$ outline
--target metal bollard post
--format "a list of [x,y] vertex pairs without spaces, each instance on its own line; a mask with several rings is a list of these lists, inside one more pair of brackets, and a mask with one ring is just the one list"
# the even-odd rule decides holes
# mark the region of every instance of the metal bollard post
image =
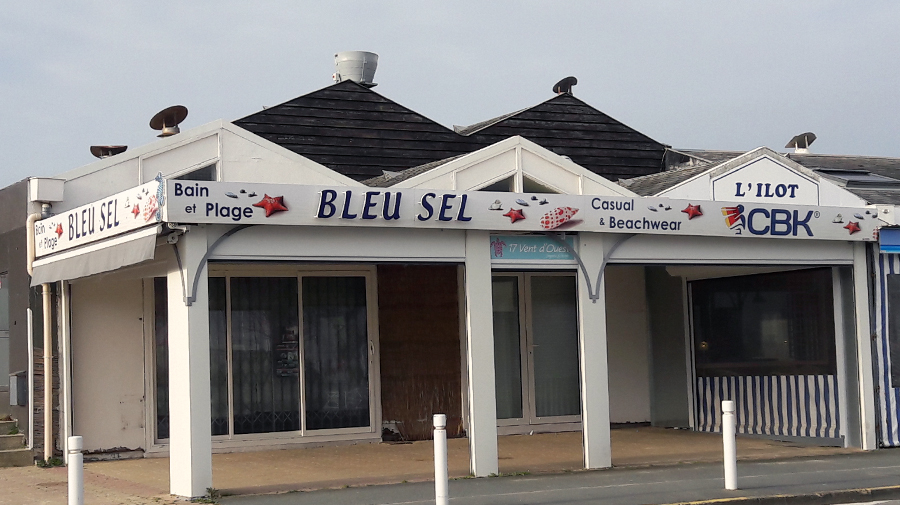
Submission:
[[83,441],[81,436],[73,436],[68,438],[68,452],[67,456],[68,476],[68,505],[84,505],[83,467],[83,455],[81,452],[83,448]]
[[722,417],[722,426],[724,457],[724,471],[725,489],[730,490],[737,490],[736,444],[735,431],[736,431],[735,408],[734,401],[721,401]]
[[446,414],[436,414],[433,416],[434,436],[435,485],[435,501],[436,505],[448,505],[449,501],[448,490],[448,454],[447,447]]

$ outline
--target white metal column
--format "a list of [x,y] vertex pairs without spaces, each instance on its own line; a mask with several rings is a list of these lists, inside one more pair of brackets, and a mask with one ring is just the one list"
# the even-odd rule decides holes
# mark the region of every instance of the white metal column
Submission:
[[[600,297],[595,301],[589,299],[590,292],[584,275],[578,275],[578,297],[580,368],[584,459],[585,468],[590,469],[611,467],[611,457],[608,373],[605,286],[603,279],[595,288]],[[604,247],[602,234],[581,232],[579,236],[579,254],[589,275],[596,276],[603,265]]]
[[466,309],[468,396],[469,416],[468,435],[470,454],[470,470],[473,475],[480,477],[498,473],[498,456],[493,323],[491,266],[490,261],[490,236],[488,231],[466,231],[465,283]]
[[180,254],[182,270],[174,269],[167,275],[168,303],[169,396],[170,438],[170,494],[188,497],[205,496],[207,488],[212,487],[209,330],[207,270],[205,264],[200,268],[195,301],[190,306],[186,306],[183,285],[190,287],[202,258],[207,250],[207,236],[205,227],[194,226],[176,243]]
[[870,305],[869,292],[869,280],[867,264],[866,243],[856,241],[853,245],[853,275],[856,322],[857,359],[858,363],[860,410],[860,421],[863,450],[873,450],[877,449],[875,409],[875,398],[872,355],[872,335],[869,310]]

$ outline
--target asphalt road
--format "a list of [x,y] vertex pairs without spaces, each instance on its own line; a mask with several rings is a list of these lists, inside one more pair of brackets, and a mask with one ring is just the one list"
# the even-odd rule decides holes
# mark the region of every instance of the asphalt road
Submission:
[[[814,497],[818,494],[844,490],[882,488],[873,495],[858,491],[848,494],[829,495],[821,500],[808,499],[802,503],[833,503],[871,502],[877,499],[900,499],[900,450],[888,449],[867,453],[781,461],[739,463],[739,491],[725,491],[721,465],[700,464],[638,469],[631,468],[551,474],[456,480],[450,482],[451,503],[474,505],[516,505],[587,504],[608,503],[620,505],[662,504],[714,500],[784,496]],[[299,505],[327,503],[333,505],[414,505],[434,503],[434,483],[426,482],[268,495],[226,497],[220,501],[224,505]]]

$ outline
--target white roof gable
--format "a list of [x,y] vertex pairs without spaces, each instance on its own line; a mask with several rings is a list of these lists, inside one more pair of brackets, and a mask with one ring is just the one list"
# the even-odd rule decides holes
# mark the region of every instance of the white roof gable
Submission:
[[634,193],[590,171],[566,158],[556,154],[520,136],[514,136],[448,162],[433,169],[400,182],[391,187],[402,188],[419,188],[469,191],[481,189],[503,180],[512,178],[514,192],[524,193],[527,179],[558,193],[634,196]]
[[289,150],[232,124],[219,120],[186,131],[61,174],[57,178],[65,180],[65,201],[54,205],[54,211],[61,212],[150,181],[159,173],[166,177],[176,177],[213,164],[217,165],[217,180],[227,182],[258,182],[342,186],[362,186],[358,182]]
[[832,206],[866,206],[866,201],[782,155],[765,147],[760,147],[701,173],[661,192],[655,196],[685,199],[699,199],[734,202],[753,202]]

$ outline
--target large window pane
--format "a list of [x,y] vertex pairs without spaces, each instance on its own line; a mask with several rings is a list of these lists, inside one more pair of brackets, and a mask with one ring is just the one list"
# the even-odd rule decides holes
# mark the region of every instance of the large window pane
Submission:
[[305,380],[306,428],[310,430],[369,426],[368,347],[366,296],[366,281],[364,277],[304,277],[302,281],[303,289],[303,333]]
[[531,316],[534,370],[535,414],[538,417],[572,415],[580,415],[576,278],[572,276],[532,276],[531,281],[532,312]]
[[234,433],[239,434],[300,430],[298,373],[296,355],[298,344],[298,301],[297,278],[231,278],[233,384],[234,392]]
[[209,314],[210,336],[210,380],[211,402],[211,435],[228,435],[228,380],[227,343],[226,290],[226,279],[221,277],[210,277],[209,282]]
[[834,316],[831,269],[826,268],[695,281],[691,282],[696,362],[698,376],[835,374]]
[[506,276],[493,276],[492,284],[495,376],[497,419],[518,419],[523,417],[520,339],[518,277]]

